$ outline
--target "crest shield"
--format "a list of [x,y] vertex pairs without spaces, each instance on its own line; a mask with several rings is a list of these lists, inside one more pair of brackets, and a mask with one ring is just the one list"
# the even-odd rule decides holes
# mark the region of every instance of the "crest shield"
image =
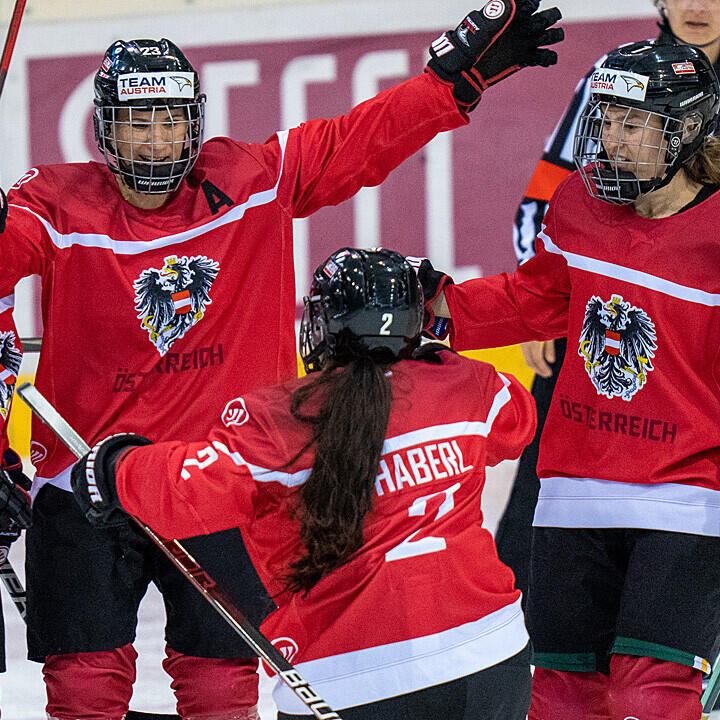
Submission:
[[585,369],[598,394],[608,398],[619,397],[628,402],[647,382],[648,373],[654,369],[652,359],[657,348],[655,326],[646,312],[630,304],[619,295],[613,295],[607,303],[597,296],[592,296],[587,305],[577,354],[585,360]]
[[0,414],[3,418],[7,418],[16,380],[19,373],[22,359],[22,354],[20,349],[15,346],[16,336],[12,330],[5,332],[0,332]]
[[179,257],[173,255],[165,258],[163,267],[143,270],[134,284],[136,308],[142,327],[162,357],[166,354],[175,341],[179,339],[204,316],[206,307],[211,303],[210,290],[219,270],[219,263],[205,256]]

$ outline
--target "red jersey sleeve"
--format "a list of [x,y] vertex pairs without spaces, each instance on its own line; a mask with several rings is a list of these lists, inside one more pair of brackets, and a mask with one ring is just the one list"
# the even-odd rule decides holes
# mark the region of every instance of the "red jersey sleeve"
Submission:
[[[245,397],[243,407],[248,419],[241,423],[215,427],[205,440],[189,443],[170,441],[133,449],[124,456],[117,469],[116,477],[118,496],[123,507],[165,537],[180,538],[215,532],[234,527],[245,527],[257,513],[259,504],[277,502],[292,492],[295,485],[292,474],[283,470],[283,463],[293,457],[306,441],[305,427],[292,431],[293,420],[289,415],[289,395],[280,387],[257,392]],[[278,417],[277,407],[284,408],[282,416]]]
[[32,209],[48,202],[44,197],[51,193],[37,169],[33,169],[23,177],[34,181],[16,185],[8,194],[9,207],[6,228],[0,236],[0,245],[2,252],[3,271],[0,275],[0,452],[8,446],[7,435],[7,423],[15,385],[22,358],[22,349],[13,316],[15,301],[14,288],[19,280],[33,274],[42,274],[51,260],[53,250],[48,234],[39,218]]
[[[394,168],[440,133],[468,123],[467,115],[458,109],[449,86],[426,73],[384,91],[351,109],[347,114],[331,119],[310,120],[289,131],[278,189],[278,200],[296,217],[305,217],[324,206],[337,204],[353,196],[361,187],[379,185]],[[268,145],[279,142],[274,139]]]
[[537,417],[534,400],[531,395],[514,376],[505,373],[491,372],[488,382],[487,394],[495,399],[490,412],[492,424],[487,436],[486,459],[487,466],[493,466],[504,460],[518,458],[527,444],[533,439],[537,424]]
[[552,203],[546,216],[546,222],[536,241],[537,254],[517,269],[512,275],[506,273],[473,280],[446,287],[445,294],[452,318],[452,344],[455,349],[460,350],[505,346],[532,340],[545,340],[565,336],[567,331],[570,285],[567,263],[561,254],[547,251],[543,242],[548,233],[554,232],[553,209]]
[[232,451],[219,449],[220,442],[208,440],[190,443],[164,442],[131,450],[121,461],[116,475],[118,496],[124,508],[166,538],[181,538],[214,532],[241,525],[244,518],[251,516],[255,484],[247,466],[233,458]]

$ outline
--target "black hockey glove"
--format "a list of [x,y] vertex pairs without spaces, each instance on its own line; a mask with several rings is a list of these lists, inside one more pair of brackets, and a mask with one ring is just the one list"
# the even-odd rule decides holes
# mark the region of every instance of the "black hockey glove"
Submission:
[[116,463],[129,448],[152,444],[150,440],[139,435],[123,433],[112,435],[99,442],[72,467],[71,474],[71,485],[76,500],[81,510],[91,524],[99,528],[105,528],[121,526],[127,523],[128,517],[119,500],[116,488]]
[[30,527],[32,523],[31,503],[28,493],[31,483],[22,471],[22,463],[18,455],[12,450],[8,449],[4,452],[0,466],[0,564],[5,562],[11,544],[18,539],[22,530]]
[[6,195],[0,187],[0,233],[3,233],[5,229],[8,215],[8,203]]
[[431,304],[443,291],[446,286],[454,284],[453,279],[448,275],[435,269],[426,257],[409,257],[405,257],[410,265],[414,267],[418,278],[418,282],[422,286],[424,298],[424,308],[423,333],[432,339],[442,341],[447,337],[450,331],[450,318],[436,317]]
[[540,0],[489,0],[481,10],[472,11],[455,30],[446,32],[432,43],[427,68],[443,80],[454,83],[454,95],[459,107],[469,112],[476,107],[484,90],[523,67],[532,66],[548,67],[557,63],[557,52],[541,47],[561,42],[565,32],[560,28],[550,27],[561,19],[561,13],[556,7],[536,13]]

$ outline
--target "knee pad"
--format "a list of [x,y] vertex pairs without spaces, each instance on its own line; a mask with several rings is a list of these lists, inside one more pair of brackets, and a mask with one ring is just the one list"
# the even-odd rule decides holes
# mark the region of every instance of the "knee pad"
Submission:
[[533,677],[531,706],[528,715],[528,720],[573,720],[581,718],[585,720],[609,720],[610,716],[607,709],[606,694],[608,683],[608,677],[600,672],[576,672],[560,671],[536,667]]
[[701,715],[702,674],[700,670],[677,663],[665,661],[654,658],[633,656],[619,654],[612,657],[610,665],[610,681],[608,691],[608,701],[612,720],[625,720],[630,717],[640,720],[698,720]]
[[185,720],[253,720],[257,719],[258,685],[258,660],[254,658],[221,659],[195,657],[181,654],[167,647],[163,667],[172,679],[171,685],[177,700],[177,712]]
[[127,711],[135,678],[135,664],[137,654],[132,645],[128,645],[109,651],[57,655],[46,656],[42,670],[48,699],[46,710],[48,716],[57,720],[121,720]]

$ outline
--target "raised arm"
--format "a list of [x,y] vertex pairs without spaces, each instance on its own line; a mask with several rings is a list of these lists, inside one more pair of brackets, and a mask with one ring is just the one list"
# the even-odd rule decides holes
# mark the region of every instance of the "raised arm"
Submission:
[[[418,267],[418,277],[423,287],[426,303],[425,332],[442,340],[450,333],[452,347],[463,350],[505,346],[533,340],[545,340],[566,335],[570,287],[567,265],[561,254],[545,251],[543,237],[548,237],[542,229],[538,238],[538,251],[536,256],[519,267],[514,274],[503,273],[495,276],[473,279],[457,285],[446,275],[434,269],[426,258]],[[546,218],[548,228],[553,226],[553,209],[551,205]]]
[[538,0],[506,0],[502,3],[488,2],[482,10],[471,12],[455,30],[444,33],[430,47],[431,58],[424,74],[380,93],[344,115],[328,120],[311,120],[270,140],[269,148],[282,149],[282,167],[277,196],[295,217],[303,217],[326,205],[336,204],[352,196],[362,187],[377,185],[405,159],[416,152],[439,133],[468,123],[468,114],[477,104],[486,89],[523,67],[553,65],[557,60],[556,52],[542,47],[562,40],[563,30],[550,27],[562,17],[556,8],[537,13]]

